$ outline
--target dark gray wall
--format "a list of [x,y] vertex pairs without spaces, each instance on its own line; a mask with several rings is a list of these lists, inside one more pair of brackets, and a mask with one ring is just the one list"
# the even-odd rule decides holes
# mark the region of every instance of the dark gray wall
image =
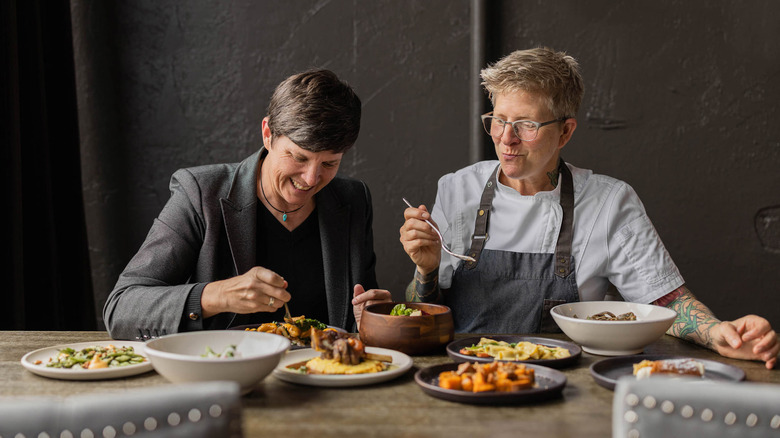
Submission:
[[[555,2],[556,7],[540,7],[530,2],[505,2],[502,41],[504,50],[545,44],[570,53],[581,61],[587,91],[573,141],[564,149],[563,156],[572,163],[628,181],[637,191],[671,255],[690,287],[720,318],[731,319],[750,312],[768,316],[776,329],[780,324],[780,208],[780,127],[776,121],[780,113],[780,3],[769,1],[618,2],[603,0]],[[759,226],[768,237],[762,244],[755,227]],[[758,214],[765,208],[775,207],[769,215]]]
[[[115,2],[72,0],[83,151],[84,186],[95,287],[100,307],[122,268],[137,249],[168,195],[167,182],[175,168],[200,164],[240,160],[260,147],[259,127],[272,89],[289,74],[311,67],[329,67],[355,87],[363,102],[363,127],[356,147],[348,153],[340,172],[367,181],[374,196],[376,246],[379,282],[400,300],[413,268],[397,242],[403,207],[400,197],[430,204],[434,198],[438,176],[469,164],[469,131],[476,122],[469,119],[470,2],[463,0],[410,1],[406,0],[258,2],[249,1]],[[780,245],[776,230],[780,215],[776,209],[760,221],[774,240],[762,246],[755,229],[756,216],[761,208],[780,205],[780,137],[775,119],[780,115],[780,37],[776,19],[780,5],[773,1],[671,2],[566,1],[544,1],[488,2],[491,21],[487,34],[498,57],[514,49],[545,45],[569,52],[581,61],[587,89],[574,140],[565,148],[564,157],[576,165],[624,179],[634,186],[690,286],[720,317],[728,319],[750,312],[763,314],[780,327],[780,313],[774,299],[780,284]]]

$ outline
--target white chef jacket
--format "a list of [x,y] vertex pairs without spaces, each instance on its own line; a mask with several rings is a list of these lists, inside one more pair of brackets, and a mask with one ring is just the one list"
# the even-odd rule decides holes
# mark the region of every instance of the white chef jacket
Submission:
[[[642,303],[651,303],[684,284],[681,274],[669,255],[649,218],[637,194],[627,183],[608,176],[595,174],[590,170],[577,168],[567,163],[572,173],[575,199],[574,210],[573,255],[577,283],[581,301],[603,300],[611,282],[626,301]],[[562,219],[562,209],[560,205],[560,185],[553,190],[526,197],[499,182],[489,220],[486,249],[528,253],[554,253]],[[480,200],[485,185],[491,173],[497,169],[499,162],[494,160],[480,162],[440,178],[432,218],[439,226],[445,241],[453,252],[466,254],[470,247]],[[439,284],[442,289],[450,288],[453,274],[461,261],[443,252],[439,270]]]

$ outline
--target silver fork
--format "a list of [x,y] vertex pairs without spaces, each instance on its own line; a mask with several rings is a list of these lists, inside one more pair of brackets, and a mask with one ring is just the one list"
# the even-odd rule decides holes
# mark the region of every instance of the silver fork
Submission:
[[[443,240],[443,237],[441,233],[428,219],[424,221],[435,231],[439,238],[442,249],[447,253],[457,258],[462,260],[471,262],[475,262],[476,260],[470,256],[458,254],[451,251],[445,244]],[[405,203],[411,208],[415,208],[404,198],[402,198]]]
[[160,330],[156,329],[152,330],[148,329],[142,329],[138,328],[139,335],[134,339],[144,342],[162,336],[166,335],[166,330]]
[[284,318],[285,322],[292,323],[292,317],[287,303],[285,301],[284,305],[285,311],[285,316]]

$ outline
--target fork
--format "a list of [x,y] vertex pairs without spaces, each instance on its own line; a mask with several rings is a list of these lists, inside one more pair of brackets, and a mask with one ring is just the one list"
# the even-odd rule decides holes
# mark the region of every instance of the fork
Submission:
[[292,323],[293,319],[292,319],[290,311],[287,303],[285,301],[284,305],[285,311],[285,316],[284,318],[285,322]]
[[166,335],[166,330],[160,330],[156,329],[152,330],[148,329],[142,329],[138,328],[139,335],[135,339],[140,341],[145,342],[152,339]]
[[[428,219],[424,221],[435,231],[439,238],[442,249],[447,253],[459,259],[466,261],[473,262],[477,260],[469,256],[465,255],[458,254],[453,252],[445,245],[443,237],[441,233]],[[405,203],[411,208],[415,208],[409,202],[409,201],[404,198],[402,198]]]

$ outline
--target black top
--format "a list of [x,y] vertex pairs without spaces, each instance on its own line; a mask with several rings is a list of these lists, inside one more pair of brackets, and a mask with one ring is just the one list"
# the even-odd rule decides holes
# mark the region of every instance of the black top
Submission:
[[[289,232],[263,205],[258,205],[257,224],[257,265],[271,270],[284,277],[288,284],[287,291],[293,296],[288,304],[293,317],[304,315],[308,318],[313,318],[328,324],[327,302],[324,279],[324,271],[318,219],[318,212],[317,208],[295,229]],[[253,320],[261,322],[283,321],[285,312],[283,307],[274,313],[259,312]]]

